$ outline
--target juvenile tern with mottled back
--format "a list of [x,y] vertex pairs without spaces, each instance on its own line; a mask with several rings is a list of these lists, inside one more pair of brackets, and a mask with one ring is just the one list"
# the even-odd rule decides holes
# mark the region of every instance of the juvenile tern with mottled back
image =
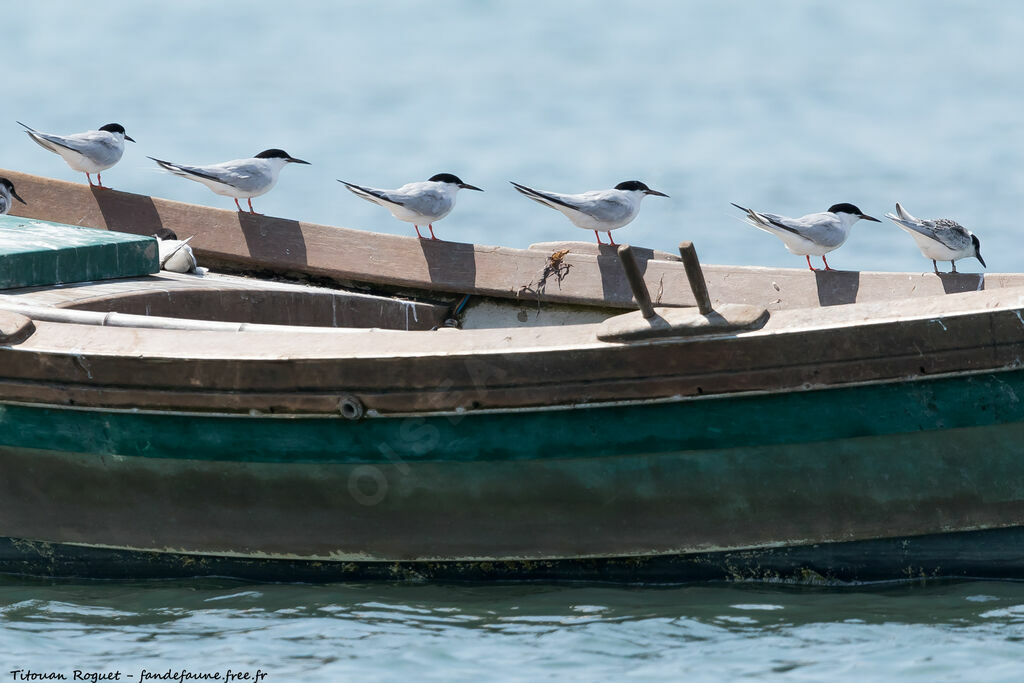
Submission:
[[212,165],[185,165],[149,157],[163,168],[174,174],[203,184],[216,194],[233,198],[239,212],[244,212],[237,199],[247,198],[250,213],[255,214],[251,199],[264,194],[273,188],[283,167],[290,163],[309,164],[309,162],[291,157],[286,151],[274,148],[263,151],[251,158],[234,160]]
[[815,271],[810,261],[810,255],[821,256],[826,270],[832,270],[824,255],[842,246],[848,238],[852,225],[862,219],[875,222],[881,222],[877,219],[866,215],[855,205],[848,203],[835,204],[824,212],[810,214],[797,218],[790,218],[775,214],[754,211],[733,203],[732,205],[746,213],[747,222],[755,227],[770,233],[782,240],[788,251],[794,254],[806,256],[809,270]]
[[23,204],[27,204],[17,193],[13,184],[8,178],[0,178],[0,215],[7,215],[12,205],[12,201],[15,199]]
[[[135,142],[132,138],[126,135],[124,127],[117,123],[106,124],[99,129],[64,136],[40,132],[20,122],[16,122],[26,128],[27,133],[34,141],[45,149],[61,156],[73,170],[85,173],[90,186],[102,188],[101,172],[115,165],[123,156],[125,140]],[[90,173],[96,173],[98,185],[93,186]]]
[[623,227],[635,219],[640,209],[641,201],[645,196],[652,195],[664,197],[669,195],[651,189],[640,181],[632,180],[620,183],[612,189],[590,191],[578,194],[566,194],[537,190],[514,182],[510,183],[523,195],[537,202],[561,212],[575,225],[581,229],[594,231],[598,244],[604,244],[600,239],[599,231],[607,233],[611,245],[616,245],[610,231]]
[[929,220],[916,218],[910,214],[897,201],[896,206],[898,216],[887,212],[887,217],[912,236],[923,255],[933,261],[934,272],[938,275],[937,260],[950,261],[952,268],[951,272],[956,273],[955,260],[976,257],[983,267],[987,267],[980,253],[980,241],[973,233],[952,219],[939,219]]
[[361,186],[338,180],[357,196],[388,209],[397,220],[414,224],[417,235],[420,239],[425,239],[419,231],[418,225],[427,225],[430,231],[430,239],[437,240],[433,230],[432,224],[448,215],[454,207],[458,190],[463,189],[483,191],[479,188],[465,183],[458,177],[449,173],[441,173],[433,176],[427,181],[409,183],[393,190],[386,190]]

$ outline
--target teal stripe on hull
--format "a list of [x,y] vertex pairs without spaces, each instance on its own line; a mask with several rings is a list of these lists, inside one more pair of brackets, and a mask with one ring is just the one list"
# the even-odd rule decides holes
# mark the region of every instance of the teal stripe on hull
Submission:
[[375,418],[352,422],[338,417],[285,418],[261,416],[189,415],[85,410],[0,404],[0,446],[107,455],[245,462],[378,464],[444,461],[483,461],[618,456],[833,441],[859,437],[1006,424],[1024,421],[1024,371],[1015,371],[819,390],[561,410],[544,410],[420,417]]

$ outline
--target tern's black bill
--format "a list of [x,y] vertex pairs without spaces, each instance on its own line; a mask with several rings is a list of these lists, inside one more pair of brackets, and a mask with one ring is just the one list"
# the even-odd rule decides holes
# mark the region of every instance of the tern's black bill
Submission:
[[472,185],[465,183],[459,183],[458,186],[459,188],[464,189],[480,191],[484,191],[482,189]]
[[976,252],[975,256],[979,261],[983,267],[987,268],[987,265],[984,260],[980,254],[980,252]]
[[125,140],[133,142],[133,143],[136,142],[134,139],[127,135],[125,135],[124,138]]
[[645,191],[645,194],[650,195],[659,196],[668,198],[670,196],[666,194],[655,190],[649,189]]
[[312,165],[308,162],[300,159],[288,157],[287,160],[288,162],[308,165]]
[[[16,199],[20,202],[27,205],[27,202],[20,197],[14,189],[15,188],[11,187],[10,190],[12,197]],[[979,255],[979,259],[980,261],[980,257]]]
[[861,219],[876,222],[881,222],[879,219],[869,216],[861,214],[859,217]]

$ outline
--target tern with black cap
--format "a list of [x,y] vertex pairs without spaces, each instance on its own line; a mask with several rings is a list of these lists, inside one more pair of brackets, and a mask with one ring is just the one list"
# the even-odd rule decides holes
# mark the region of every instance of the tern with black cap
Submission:
[[149,157],[163,168],[174,174],[203,184],[216,194],[233,198],[240,213],[244,211],[238,202],[242,198],[247,199],[250,213],[255,214],[252,204],[252,198],[265,194],[275,186],[281,170],[290,163],[309,164],[309,162],[292,157],[283,150],[274,148],[265,150],[251,158],[239,159],[211,165],[185,165]]
[[733,203],[732,205],[746,213],[745,218],[750,225],[770,233],[779,238],[791,253],[806,256],[809,270],[816,271],[811,264],[810,255],[821,256],[826,270],[834,270],[828,265],[825,255],[843,245],[849,236],[852,225],[861,219],[876,222],[881,221],[863,213],[857,206],[849,203],[841,203],[831,206],[827,211],[810,214],[797,218],[790,218],[775,214],[754,211]]
[[[123,157],[125,141],[136,142],[125,133],[125,129],[121,124],[115,123],[106,124],[98,129],[64,136],[40,132],[20,122],[16,122],[25,127],[28,135],[38,144],[49,151],[60,155],[72,170],[85,173],[90,186],[107,189],[102,185],[101,172],[115,165]],[[97,185],[92,184],[91,173],[97,173]]]
[[0,178],[0,215],[6,215],[10,210],[12,203],[15,199],[23,204],[27,204],[17,193],[13,184],[8,178]]
[[561,212],[576,226],[582,229],[594,231],[598,244],[604,244],[600,239],[600,232],[607,232],[610,245],[616,245],[610,231],[623,227],[635,219],[639,212],[642,198],[649,195],[668,197],[668,195],[650,188],[645,184],[636,180],[621,182],[612,189],[590,191],[578,194],[566,194],[537,190],[514,182],[510,183],[523,195],[537,202]]
[[930,220],[917,218],[910,214],[897,201],[896,206],[898,216],[887,212],[886,216],[911,235],[924,256],[932,260],[934,272],[938,275],[937,260],[950,261],[953,273],[957,272],[955,265],[956,260],[973,257],[978,259],[983,267],[987,267],[980,253],[980,241],[976,235],[952,219],[938,219]]
[[393,190],[380,189],[356,185],[342,180],[337,180],[357,196],[388,209],[394,217],[401,221],[413,224],[419,239],[425,239],[419,231],[419,225],[427,225],[430,231],[430,239],[437,240],[433,230],[432,223],[440,220],[449,214],[455,206],[457,192],[461,189],[483,191],[479,188],[465,183],[458,177],[449,173],[439,173],[425,181],[409,183]]

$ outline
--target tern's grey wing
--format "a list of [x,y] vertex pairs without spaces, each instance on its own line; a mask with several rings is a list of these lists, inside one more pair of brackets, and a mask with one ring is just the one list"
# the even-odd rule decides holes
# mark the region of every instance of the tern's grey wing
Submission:
[[558,208],[559,206],[575,210],[577,206],[566,202],[563,195],[556,193],[538,190],[510,181],[517,191],[529,198],[535,201],[551,208]]
[[366,200],[379,205],[383,203],[402,205],[406,204],[404,198],[400,197],[389,191],[380,189],[357,185],[344,181],[338,180],[351,191],[358,196]]
[[80,153],[79,150],[69,144],[64,137],[42,133],[34,131],[29,131],[28,134],[35,142],[45,149],[52,152],[59,153],[57,148],[63,148],[67,150]]
[[623,196],[605,191],[593,191],[575,195],[536,190],[528,187],[513,183],[517,190],[528,197],[538,202],[560,210],[568,209],[585,215],[606,223],[626,222],[632,217],[633,207]]
[[119,160],[123,152],[123,147],[117,144],[112,134],[104,131],[88,131],[88,132],[64,136],[60,136],[35,132],[33,135],[41,137],[52,143],[76,152],[99,164],[114,164]]
[[955,251],[967,249],[971,246],[972,241],[968,230],[954,220],[948,219],[938,219],[931,221],[925,221],[925,225],[917,230],[923,234],[930,236],[948,248]]
[[447,214],[452,208],[452,197],[433,189],[418,190],[415,194],[407,194],[396,192],[385,193],[388,200],[399,203],[407,209],[425,216],[439,216]]
[[266,187],[268,180],[262,168],[252,161],[248,160],[242,160],[211,165],[197,166],[174,163],[153,158],[160,166],[177,175],[201,182],[209,181],[245,192],[259,192]]
[[578,211],[604,222],[611,223],[626,221],[632,216],[634,206],[620,197],[601,195],[588,197],[586,194],[575,197],[573,203]]
[[198,168],[221,183],[245,192],[259,192],[264,190],[273,179],[264,164],[262,159],[252,159],[227,162]]
[[773,214],[761,214],[774,225],[794,233],[818,245],[828,247],[837,247],[844,243],[847,236],[843,230],[839,218],[828,212],[811,214],[798,218],[789,218]]
[[249,172],[238,163],[230,162],[226,164],[215,164],[208,166],[190,166],[186,164],[179,164],[150,157],[163,168],[176,175],[200,182],[208,181],[246,191],[254,191],[260,189],[263,184]]
[[216,182],[223,182],[220,176],[210,173],[207,167],[201,167],[175,163],[151,157],[150,158],[163,168],[177,175],[184,177],[194,176]]

